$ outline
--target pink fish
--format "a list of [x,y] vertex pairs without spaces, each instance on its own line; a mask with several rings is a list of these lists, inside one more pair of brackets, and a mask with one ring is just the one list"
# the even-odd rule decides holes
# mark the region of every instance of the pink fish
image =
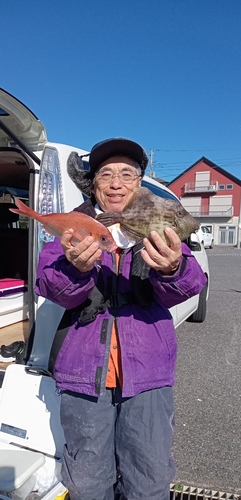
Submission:
[[100,249],[110,252],[113,252],[118,248],[109,230],[104,225],[93,218],[81,212],[74,211],[67,213],[54,213],[46,215],[43,215],[36,212],[23,203],[19,198],[15,197],[13,198],[18,209],[12,208],[9,210],[15,213],[24,215],[38,221],[43,225],[47,232],[55,236],[60,237],[62,236],[63,232],[71,228],[74,230],[73,239],[73,244],[83,240],[86,236],[91,235],[98,244]]

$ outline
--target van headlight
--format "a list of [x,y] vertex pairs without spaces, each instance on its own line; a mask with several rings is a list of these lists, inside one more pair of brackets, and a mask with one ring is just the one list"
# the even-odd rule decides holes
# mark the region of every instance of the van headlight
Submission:
[[[51,147],[46,147],[43,154],[41,165],[39,192],[39,201],[38,212],[44,215],[63,211],[63,196],[62,181],[60,171],[60,165],[59,156],[57,150]],[[44,243],[54,240],[54,236],[49,234],[44,228],[42,224],[38,223],[39,226],[38,231],[38,238],[40,250]]]

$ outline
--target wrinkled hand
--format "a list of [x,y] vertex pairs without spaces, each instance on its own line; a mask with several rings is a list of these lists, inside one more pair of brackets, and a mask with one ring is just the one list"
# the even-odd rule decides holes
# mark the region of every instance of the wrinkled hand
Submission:
[[162,274],[169,275],[173,274],[178,268],[182,254],[181,241],[175,232],[175,231],[170,228],[165,228],[165,234],[170,242],[168,246],[158,234],[156,231],[151,231],[149,238],[144,238],[143,241],[145,248],[141,252],[142,257],[149,266],[158,271],[162,271]]
[[91,236],[88,236],[78,243],[74,245],[72,241],[74,230],[70,229],[64,232],[60,240],[62,246],[66,257],[68,261],[72,263],[80,272],[86,272],[92,270],[94,266],[96,260],[100,259],[102,252],[98,247],[98,243],[93,240],[95,239]]

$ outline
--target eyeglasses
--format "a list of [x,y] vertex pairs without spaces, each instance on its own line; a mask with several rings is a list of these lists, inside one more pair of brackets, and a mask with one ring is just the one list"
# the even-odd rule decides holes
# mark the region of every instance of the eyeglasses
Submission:
[[123,171],[124,172],[115,173],[110,171],[106,171],[102,172],[101,171],[95,175],[96,178],[99,182],[104,183],[110,183],[114,177],[119,177],[120,181],[124,184],[129,184],[133,182],[141,175],[138,175],[133,172]]

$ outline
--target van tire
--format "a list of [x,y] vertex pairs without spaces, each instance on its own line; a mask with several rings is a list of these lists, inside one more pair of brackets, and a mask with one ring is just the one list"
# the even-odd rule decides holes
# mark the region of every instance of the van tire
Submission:
[[212,249],[213,249],[213,242],[214,244],[213,239],[209,248]]
[[198,323],[202,323],[205,319],[206,318],[207,300],[207,293],[208,285],[206,282],[206,284],[202,290],[199,295],[199,301],[197,310],[186,320],[189,322]]

